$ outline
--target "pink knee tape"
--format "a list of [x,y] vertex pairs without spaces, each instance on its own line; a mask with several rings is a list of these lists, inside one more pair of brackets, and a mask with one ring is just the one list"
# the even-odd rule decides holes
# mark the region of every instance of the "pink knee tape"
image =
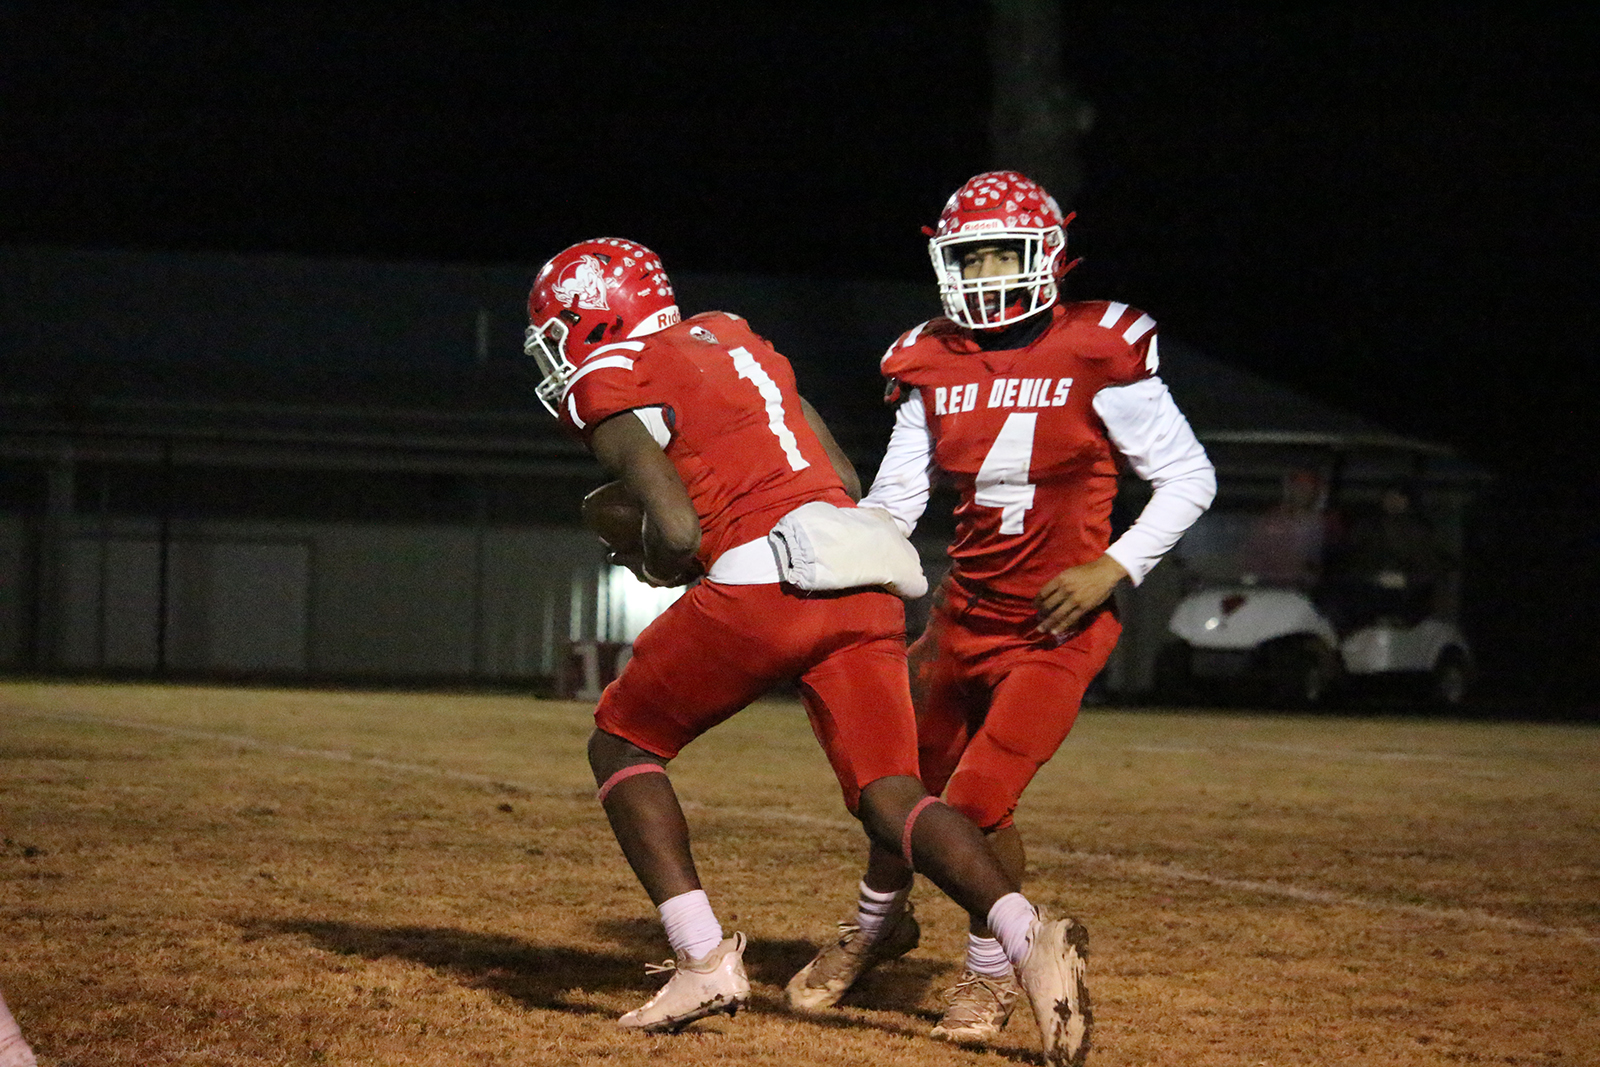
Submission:
[[617,785],[624,780],[640,774],[653,773],[666,774],[666,769],[658,764],[650,763],[643,763],[628,766],[619,770],[610,776],[598,790],[597,799],[603,804],[610,791]]
[[924,796],[913,808],[906,818],[902,835],[902,855],[908,867],[915,869],[913,858],[912,841],[913,830],[915,822],[925,809],[929,806],[941,802],[934,796]]

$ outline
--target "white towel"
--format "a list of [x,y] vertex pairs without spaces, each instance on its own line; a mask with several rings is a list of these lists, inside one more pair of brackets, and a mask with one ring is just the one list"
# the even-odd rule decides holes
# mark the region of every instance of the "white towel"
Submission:
[[768,535],[783,580],[804,590],[823,591],[882,585],[903,598],[915,599],[924,595],[929,587],[916,551],[887,512],[877,508],[841,508],[815,500],[785,515]]

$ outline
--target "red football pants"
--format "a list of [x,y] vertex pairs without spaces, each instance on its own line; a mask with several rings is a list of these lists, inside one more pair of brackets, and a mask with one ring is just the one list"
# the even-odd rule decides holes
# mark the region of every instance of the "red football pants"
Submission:
[[1038,771],[1055,753],[1074,725],[1086,689],[1106,663],[1122,630],[1112,610],[1100,610],[1084,627],[1063,642],[1032,630],[1033,622],[1003,623],[964,615],[961,595],[947,584],[925,630],[909,651],[916,712],[920,766],[925,789],[936,797],[947,790],[944,800],[987,832],[1009,826],[1022,793]]
[[801,696],[813,729],[839,781],[848,809],[855,813],[862,787],[891,774],[917,777],[916,730],[907,677],[903,603],[894,595],[878,590],[809,595],[778,584],[724,585],[702,580],[642,632],[622,673],[603,693],[595,713],[596,726],[662,758],[671,759],[693,739],[727,719],[778,684],[799,679]]

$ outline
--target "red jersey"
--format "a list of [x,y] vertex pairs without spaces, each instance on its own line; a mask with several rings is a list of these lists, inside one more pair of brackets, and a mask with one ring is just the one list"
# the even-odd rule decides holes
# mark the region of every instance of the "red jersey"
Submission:
[[817,499],[842,507],[853,505],[823,447],[805,419],[791,364],[737,315],[708,311],[646,337],[597,348],[577,369],[562,407],[562,419],[585,437],[602,420],[628,410],[660,409],[663,425],[657,435],[689,493],[700,520],[702,540],[698,558],[707,569],[727,549],[764,537],[787,512]]
[[1118,487],[1116,452],[1092,403],[1103,387],[1130,384],[1155,374],[1154,320],[1121,303],[1090,301],[1056,305],[1046,331],[1022,348],[985,352],[974,341],[970,332],[941,317],[905,333],[882,358],[882,374],[919,394],[933,448],[934,465],[951,476],[960,492],[955,539],[949,550],[954,578],[1005,617],[1033,615],[1032,599],[1045,582],[1067,567],[1089,562],[1104,553],[1110,542],[1110,513]]

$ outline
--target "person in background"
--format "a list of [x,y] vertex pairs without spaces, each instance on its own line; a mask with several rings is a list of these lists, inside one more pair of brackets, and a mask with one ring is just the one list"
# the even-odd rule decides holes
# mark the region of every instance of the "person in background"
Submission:
[[[711,311],[681,321],[670,282],[654,252],[632,241],[607,237],[570,246],[543,265],[530,292],[526,350],[543,374],[536,394],[640,504],[638,546],[612,545],[648,582],[672,586],[705,575],[638,636],[633,657],[600,697],[588,750],[602,805],[625,857],[656,907],[675,955],[670,979],[646,1004],[621,1016],[622,1027],[669,1032],[710,1014],[735,1012],[749,997],[742,933],[726,936],[695,869],[686,821],[665,768],[687,744],[781,682],[797,679],[808,717],[841,785],[845,803],[877,845],[925,875],[994,933],[1029,994],[1049,1063],[1080,1064],[1088,1049],[1090,1023],[1082,958],[1087,936],[1074,920],[1042,918],[970,820],[927,794],[917,776],[916,725],[907,681],[903,603],[879,583],[926,588],[913,548],[882,512],[854,507],[855,472],[812,408],[798,394],[791,364],[737,315]],[[826,545],[844,546],[827,559]]]
[[[928,243],[946,314],[907,331],[880,360],[896,419],[887,452],[862,507],[884,508],[909,536],[925,509],[935,467],[960,489],[950,571],[937,592],[927,628],[909,651],[923,785],[984,830],[1013,880],[1022,883],[1026,851],[1012,816],[1027,784],[1066,739],[1089,684],[1107,661],[1121,631],[1110,596],[1119,582],[1139,583],[1209,505],[1216,491],[1213,466],[1160,378],[1156,325],[1151,317],[1121,302],[1062,302],[1067,220],[1044,188],[1019,173],[999,170],[969,179],[949,200]],[[786,986],[790,1005],[811,1010],[833,1005],[869,967],[915,946],[918,932],[908,899],[913,877],[904,857],[874,839],[858,891],[857,914]],[[1004,1028],[1019,994],[1018,975],[992,924],[973,914],[964,965],[932,1035],[947,1040],[985,1043]],[[1112,543],[1110,516],[1122,463],[1155,487],[1133,526]]]
[[1275,506],[1253,518],[1247,537],[1240,568],[1243,576],[1260,584],[1310,591],[1322,582],[1332,523],[1326,508],[1326,483],[1320,474],[1308,468],[1295,468],[1283,475],[1281,500]]
[[1384,490],[1375,509],[1353,516],[1331,555],[1329,579],[1319,602],[1341,634],[1384,618],[1408,626],[1443,610],[1442,598],[1454,561],[1434,529],[1418,511],[1415,492],[1405,484],[1394,484]]

